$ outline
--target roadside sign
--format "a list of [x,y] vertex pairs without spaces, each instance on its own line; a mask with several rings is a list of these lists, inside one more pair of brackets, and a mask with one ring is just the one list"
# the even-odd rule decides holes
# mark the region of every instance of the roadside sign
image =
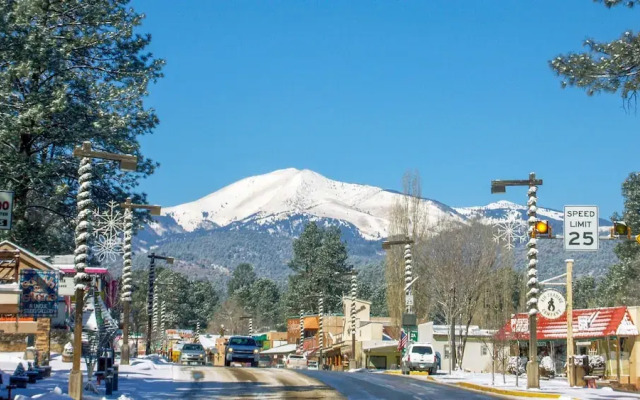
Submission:
[[0,191],[0,230],[10,230],[12,223],[12,214],[14,193],[10,191]]
[[58,294],[61,296],[73,296],[75,293],[75,287],[74,278],[72,277],[64,277],[59,281]]
[[411,306],[415,305],[414,304],[414,300],[413,295],[407,295],[406,298],[405,304]]
[[597,206],[564,206],[564,249],[567,251],[597,251],[599,247],[598,229],[599,215]]
[[538,300],[539,311],[542,316],[548,319],[556,319],[565,313],[566,307],[566,301],[563,295],[559,292],[553,289],[549,289],[542,292]]
[[411,343],[412,342],[417,342],[418,340],[418,332],[416,331],[410,331],[410,335],[409,335]]
[[58,283],[58,271],[43,271],[30,269],[20,270],[20,281],[19,283],[21,291],[19,306],[19,311],[21,316],[53,317],[57,316]]

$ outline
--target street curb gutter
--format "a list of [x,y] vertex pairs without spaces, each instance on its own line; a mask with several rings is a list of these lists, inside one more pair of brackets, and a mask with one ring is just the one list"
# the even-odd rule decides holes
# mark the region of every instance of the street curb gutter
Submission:
[[[518,391],[516,390],[501,389],[474,384],[466,382],[458,382],[453,385],[464,388],[469,389],[480,391],[493,393],[506,396],[532,398],[560,399],[563,395],[555,393],[531,392]],[[432,378],[429,378],[429,380],[436,381]]]

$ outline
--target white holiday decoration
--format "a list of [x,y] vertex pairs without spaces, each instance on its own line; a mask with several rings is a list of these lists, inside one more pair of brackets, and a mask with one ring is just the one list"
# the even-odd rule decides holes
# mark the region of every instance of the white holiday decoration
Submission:
[[102,212],[98,211],[95,215],[93,227],[94,243],[93,249],[95,254],[100,262],[107,260],[110,261],[116,261],[119,256],[123,254],[123,238],[125,226],[124,214],[117,210],[119,204],[111,200],[108,204],[108,209]]
[[504,246],[508,249],[513,249],[516,243],[523,243],[527,238],[526,225],[523,221],[516,219],[516,215],[512,214],[506,221],[501,221],[494,224],[496,231],[492,239],[497,243],[504,243]]

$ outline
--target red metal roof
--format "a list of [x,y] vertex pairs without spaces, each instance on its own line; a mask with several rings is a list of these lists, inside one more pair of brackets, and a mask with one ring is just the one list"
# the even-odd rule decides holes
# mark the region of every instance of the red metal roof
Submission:
[[[573,310],[573,338],[594,338],[612,336],[638,336],[638,330],[630,316],[626,306],[615,307]],[[558,318],[551,320],[537,314],[537,340],[567,339],[567,317],[566,312]],[[529,334],[528,314],[522,313],[513,316],[498,333],[498,335],[512,339],[528,340]]]

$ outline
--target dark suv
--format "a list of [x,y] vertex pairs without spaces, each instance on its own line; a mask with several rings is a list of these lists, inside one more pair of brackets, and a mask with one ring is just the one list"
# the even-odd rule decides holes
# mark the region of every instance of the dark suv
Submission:
[[230,366],[232,362],[248,363],[250,362],[252,367],[257,367],[259,360],[259,347],[253,337],[247,336],[231,336],[225,346],[225,366]]

